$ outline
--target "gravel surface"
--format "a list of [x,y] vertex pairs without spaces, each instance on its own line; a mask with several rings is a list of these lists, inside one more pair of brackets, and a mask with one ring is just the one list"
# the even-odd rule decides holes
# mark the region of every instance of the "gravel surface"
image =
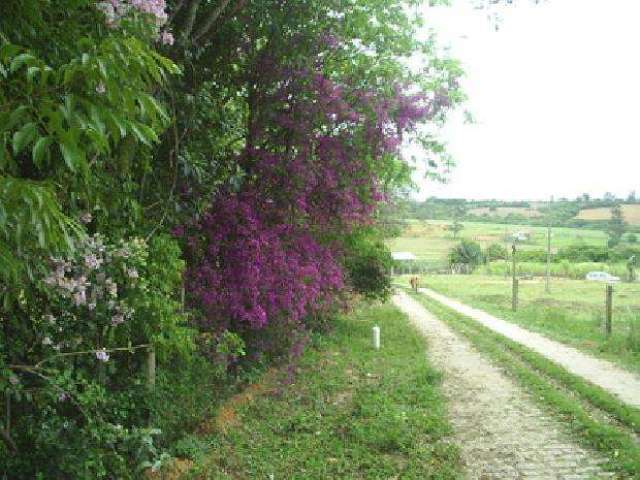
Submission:
[[505,479],[591,479],[610,478],[614,475],[604,471],[601,465],[606,461],[603,457],[578,445],[561,422],[542,411],[525,391],[500,369],[479,353],[465,340],[453,333],[447,325],[435,317],[416,301],[402,292],[394,296],[394,303],[402,310],[427,338],[430,361],[443,373],[443,392],[447,399],[450,419],[454,432],[453,441],[460,446],[462,457],[468,478],[474,480]]

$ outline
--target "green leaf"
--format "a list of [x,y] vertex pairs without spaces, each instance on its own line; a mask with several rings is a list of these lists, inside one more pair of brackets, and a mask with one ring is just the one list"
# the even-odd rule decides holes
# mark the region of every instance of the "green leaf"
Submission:
[[151,95],[142,95],[139,99],[141,103],[144,108],[144,112],[154,121],[156,116],[160,116],[164,123],[168,123],[169,117],[159,102]]
[[125,121],[110,111],[107,111],[107,117],[110,122],[110,127],[111,133],[114,137],[118,137],[123,138],[127,135],[127,127]]
[[40,70],[40,68],[36,66],[32,66],[27,68],[27,78],[29,82],[33,82],[34,79]]
[[103,78],[103,79],[107,79],[109,76],[107,67],[104,61],[104,60],[99,58],[97,61],[98,63],[99,70]]
[[51,145],[51,137],[40,137],[35,143],[32,152],[32,157],[34,164],[38,167],[42,167],[43,161],[46,155],[48,147]]
[[11,112],[8,122],[4,127],[4,129],[8,130],[13,128],[18,122],[24,118],[28,112],[29,108],[25,105],[21,105]]
[[72,172],[76,172],[86,164],[86,158],[84,153],[72,139],[68,136],[62,140],[60,144],[60,149],[66,165]]
[[3,142],[0,142],[0,168],[1,170],[5,170],[8,166],[10,159],[9,160],[9,155],[7,151]]
[[138,140],[144,144],[150,146],[152,142],[157,142],[158,140],[157,134],[149,127],[143,124],[131,122],[130,125],[131,129]]
[[34,56],[28,53],[23,53],[16,56],[12,61],[10,65],[10,73],[14,73],[20,68],[24,65],[31,62],[37,60]]
[[37,127],[35,123],[31,122],[25,124],[21,129],[14,133],[12,145],[14,154],[15,155],[19,154],[22,149],[28,145],[33,142],[37,134]]

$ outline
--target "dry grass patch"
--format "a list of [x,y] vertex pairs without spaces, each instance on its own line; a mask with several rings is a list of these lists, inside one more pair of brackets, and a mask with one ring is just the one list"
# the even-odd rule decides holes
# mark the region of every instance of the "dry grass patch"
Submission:
[[[585,220],[609,220],[611,217],[611,208],[593,208],[581,210],[575,218]],[[623,217],[629,224],[636,225],[640,225],[640,205],[636,204],[637,205],[623,205],[621,206]]]

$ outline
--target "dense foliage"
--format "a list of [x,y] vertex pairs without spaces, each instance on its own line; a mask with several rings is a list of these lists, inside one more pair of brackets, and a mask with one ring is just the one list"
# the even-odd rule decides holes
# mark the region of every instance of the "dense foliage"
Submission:
[[[407,184],[410,169],[399,154],[402,143],[416,140],[433,150],[429,165],[436,172],[442,149],[430,128],[444,122],[447,112],[461,100],[457,80],[461,72],[454,61],[436,56],[433,43],[416,40],[419,23],[410,13],[417,0],[303,0],[4,0],[0,7],[0,384],[7,409],[0,426],[0,472],[13,478],[131,478],[164,460],[162,447],[180,436],[181,423],[192,422],[180,402],[196,398],[192,381],[221,389],[244,370],[275,358],[296,361],[311,329],[325,328],[350,291],[381,299],[388,295],[390,258],[381,241],[383,210],[379,207]],[[404,59],[419,54],[426,60],[424,72],[409,72]],[[158,360],[157,385],[153,391],[153,354]]]

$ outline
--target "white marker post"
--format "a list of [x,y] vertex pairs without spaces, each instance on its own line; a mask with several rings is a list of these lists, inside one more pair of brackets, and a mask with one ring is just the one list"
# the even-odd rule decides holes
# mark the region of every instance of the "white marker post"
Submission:
[[373,343],[374,349],[379,350],[380,348],[380,329],[378,326],[374,326],[372,330],[373,330]]

